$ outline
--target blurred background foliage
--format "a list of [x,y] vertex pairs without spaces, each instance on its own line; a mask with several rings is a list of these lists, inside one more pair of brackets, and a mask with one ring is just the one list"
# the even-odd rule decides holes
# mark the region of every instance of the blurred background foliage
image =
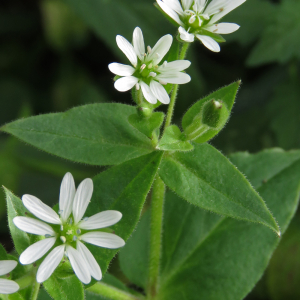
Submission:
[[[118,33],[130,40],[135,26],[141,27],[147,44],[152,45],[163,35],[169,33],[175,34],[176,30],[153,5],[154,0],[27,0],[5,0],[0,2],[0,125],[19,118],[45,113],[64,111],[75,106],[91,103],[116,102],[132,104],[130,93],[120,93],[113,89],[113,76],[106,66],[111,62],[118,61],[126,63],[126,58],[116,46],[115,37]],[[181,87],[175,114],[175,121],[179,123],[181,115],[193,102],[218,88],[241,78],[243,83],[230,120],[224,131],[211,142],[225,154],[240,151],[256,152],[265,148],[280,147],[286,150],[300,148],[300,81],[299,77],[300,55],[300,0],[248,0],[243,5],[228,15],[223,21],[237,22],[242,27],[236,33],[226,36],[227,42],[223,44],[221,54],[212,53],[199,43],[194,43],[188,57],[193,63],[188,72],[192,77],[192,82]],[[0,135],[0,183],[15,192],[18,196],[27,193],[35,195],[50,205],[57,202],[60,182],[65,172],[71,171],[77,182],[100,172],[100,168],[76,164],[54,157],[28,146],[9,136]],[[263,278],[247,299],[273,300],[300,299],[300,218],[298,213],[284,237]],[[1,242],[8,251],[13,250],[5,215],[5,200],[2,192],[0,196]],[[115,259],[110,271],[120,278],[124,278]]]

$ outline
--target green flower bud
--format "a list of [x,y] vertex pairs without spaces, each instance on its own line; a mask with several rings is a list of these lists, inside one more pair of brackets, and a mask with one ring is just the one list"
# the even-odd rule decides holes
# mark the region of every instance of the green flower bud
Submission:
[[[194,118],[192,123],[185,129],[184,134],[186,140],[193,140],[197,139],[209,131],[219,131],[223,128],[227,121],[229,117],[229,111],[224,103],[220,100],[211,99],[203,104],[201,110]],[[201,142],[205,142],[208,140],[204,140]]]

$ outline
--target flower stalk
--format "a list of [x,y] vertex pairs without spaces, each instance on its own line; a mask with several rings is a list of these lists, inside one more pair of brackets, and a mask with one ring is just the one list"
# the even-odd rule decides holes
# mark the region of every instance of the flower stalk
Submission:
[[157,175],[153,185],[151,204],[151,224],[150,228],[151,232],[150,237],[150,246],[149,269],[147,295],[152,299],[156,294],[158,289],[158,285],[160,266],[161,253],[162,233],[163,211],[164,202],[165,194],[165,185],[161,178]]

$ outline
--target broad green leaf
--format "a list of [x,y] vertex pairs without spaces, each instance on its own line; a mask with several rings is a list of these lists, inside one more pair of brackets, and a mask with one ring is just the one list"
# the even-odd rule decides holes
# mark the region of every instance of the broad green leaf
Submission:
[[27,211],[23,204],[21,200],[17,197],[10,191],[4,187],[4,191],[6,195],[7,208],[8,216],[8,223],[10,231],[15,247],[16,251],[20,254],[28,247],[29,247],[31,243],[31,239],[29,235],[23,231],[22,231],[15,226],[13,222],[13,218],[17,216],[24,216]]
[[43,287],[41,287],[39,292],[37,300],[52,300],[52,299]]
[[[255,224],[243,222],[228,218],[217,218],[209,213],[205,213],[202,218],[198,216],[194,218],[189,214],[196,210],[187,205],[185,210],[177,204],[182,200],[173,195],[167,198],[166,208],[170,205],[174,211],[178,210],[178,218],[174,217],[174,213],[165,215],[164,240],[164,258],[171,254],[165,249],[173,249],[181,260],[180,264],[174,264],[172,268],[163,268],[163,277],[161,283],[161,289],[157,298],[167,300],[187,299],[191,300],[202,299],[210,300],[225,299],[235,300],[244,299],[262,275],[274,251],[280,240],[267,228]],[[300,152],[297,151],[298,159],[288,153],[276,150],[269,150],[254,156],[247,153],[230,156],[232,160],[240,169],[245,172],[251,182],[258,182],[255,186],[274,214],[283,232],[285,231],[296,210],[299,201],[300,183]],[[206,234],[199,234],[199,241],[195,235],[196,229]],[[207,224],[212,221],[210,230],[200,224]],[[269,179],[263,182],[256,180],[264,176]],[[278,161],[270,161],[267,152]],[[178,226],[177,222],[182,222],[183,226]],[[214,225],[212,218],[215,218]],[[178,230],[173,230],[177,226]],[[178,258],[173,260],[178,262]]]
[[176,151],[190,151],[193,149],[193,145],[192,145],[187,141],[182,140],[182,134],[179,128],[175,125],[170,125],[172,126],[167,127],[159,143],[157,148],[161,150]]
[[83,286],[79,279],[74,275],[70,277],[62,279],[57,277],[53,275],[47,280],[46,280],[43,284],[46,290],[49,294],[54,300],[83,300],[85,299]]
[[177,152],[164,158],[160,168],[160,175],[165,184],[169,187],[185,200],[197,206],[222,215],[252,222],[256,222],[265,225],[279,234],[280,230],[275,220],[262,199],[246,179],[229,160],[213,147],[207,144],[203,144],[199,145],[195,144],[194,151],[185,153],[181,152]]
[[[121,212],[123,216],[121,220],[115,225],[111,227],[115,233],[126,241],[132,233],[138,223],[145,199],[150,189],[161,160],[163,153],[158,151],[133,160],[128,161],[118,166],[113,167],[106,171],[101,173],[94,178],[94,193],[87,211],[86,216],[90,216],[100,211],[109,210],[116,210]],[[99,247],[92,245],[86,244],[93,254],[100,266],[104,275],[111,260],[120,249],[113,250]]]
[[73,161],[96,165],[114,165],[144,155],[153,151],[150,140],[145,136],[129,124],[128,119],[129,115],[135,114],[135,107],[126,105],[112,103],[110,104],[92,104],[74,108],[64,113],[58,113],[36,116],[19,120],[5,125],[1,129],[42,150]]
[[299,50],[300,46],[300,2],[297,0],[285,0],[280,3],[271,23],[263,30],[263,33],[259,42],[254,48],[247,61],[247,64],[251,66],[256,66],[272,62],[286,63],[295,58],[300,59],[300,54]]
[[142,133],[146,135],[148,138],[152,139],[153,135],[153,131],[160,128],[164,120],[164,113],[160,112],[153,112],[149,118],[140,116],[136,113],[132,115],[129,116],[128,120],[130,124]]
[[[195,103],[185,114],[182,119],[182,129],[187,130],[192,125],[195,118],[202,110],[203,105],[208,101],[213,99],[218,101],[219,100],[223,102],[226,106],[229,111],[231,111],[233,105],[235,100],[238,89],[241,83],[242,82],[238,81],[218,90]],[[215,129],[211,128],[195,140],[194,141],[198,143],[202,143],[207,141],[214,137],[214,136],[218,134],[221,129]],[[225,126],[226,120],[224,124]]]
[[26,300],[18,293],[14,293],[9,295],[8,296],[8,300]]
[[138,286],[145,289],[147,284],[148,268],[148,264],[150,232],[150,211],[147,211],[142,217],[135,232],[134,232],[132,236],[127,242],[123,249],[121,249],[119,256],[120,265],[123,272],[129,280]]

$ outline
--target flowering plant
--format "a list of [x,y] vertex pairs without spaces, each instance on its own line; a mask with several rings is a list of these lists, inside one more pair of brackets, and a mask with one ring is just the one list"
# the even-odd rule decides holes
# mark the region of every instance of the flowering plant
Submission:
[[[0,129],[39,149],[74,162],[106,167],[96,177],[84,179],[76,190],[73,176],[68,172],[64,176],[61,184],[58,203],[52,208],[34,196],[25,193],[21,199],[5,188],[9,228],[16,251],[8,255],[2,246],[0,250],[0,276],[10,272],[9,279],[0,279],[0,297],[5,300],[41,300],[39,292],[44,290],[55,300],[113,299],[124,300],[241,299],[247,295],[262,275],[281,235],[286,229],[298,205],[300,177],[300,152],[289,154],[274,148],[255,155],[240,153],[226,157],[209,143],[225,126],[229,120],[241,81],[236,81],[198,100],[182,115],[181,123],[172,123],[176,101],[185,101],[178,96],[180,85],[188,84],[193,78],[188,73],[192,61],[187,59],[188,50],[197,37],[212,52],[220,52],[219,43],[225,41],[220,34],[234,33],[240,25],[229,23],[218,23],[221,18],[245,2],[245,0],[156,0],[157,8],[177,27],[174,36],[166,34],[152,47],[145,47],[144,37],[140,27],[133,28],[132,44],[124,36],[116,35],[117,46],[129,60],[131,65],[113,62],[107,67],[115,75],[114,86],[118,92],[131,91],[134,106],[117,103],[90,104],[73,108],[67,112],[26,117],[5,125]],[[119,264],[128,286],[106,271],[119,250]],[[168,112],[159,111],[161,104]]]

